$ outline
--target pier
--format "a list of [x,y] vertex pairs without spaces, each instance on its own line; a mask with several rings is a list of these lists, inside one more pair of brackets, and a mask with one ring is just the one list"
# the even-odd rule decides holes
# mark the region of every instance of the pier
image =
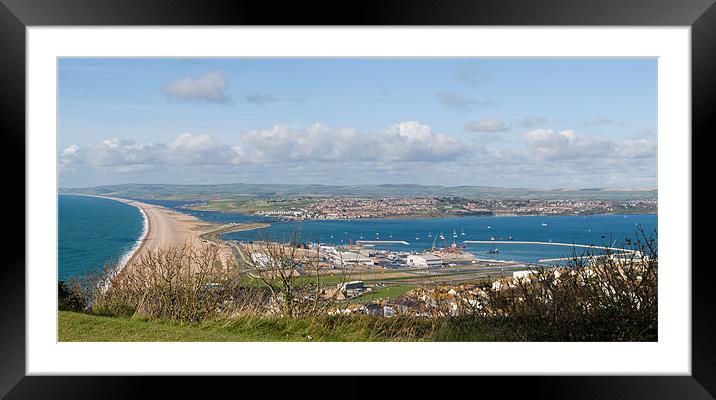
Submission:
[[637,253],[637,250],[632,250],[620,248],[592,245],[573,244],[569,243],[548,242],[526,241],[505,241],[487,240],[479,241],[469,240],[467,241],[463,241],[464,244],[515,244],[538,245],[547,245],[554,246],[573,247],[606,250],[615,251],[625,253]]
[[354,243],[359,244],[395,244],[410,245],[407,241],[394,240],[359,240]]

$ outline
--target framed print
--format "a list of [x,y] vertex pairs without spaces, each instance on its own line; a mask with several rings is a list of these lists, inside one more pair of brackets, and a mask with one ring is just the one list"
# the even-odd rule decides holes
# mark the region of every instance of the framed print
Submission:
[[713,68],[716,9],[710,2],[613,5],[589,2],[483,3],[350,5],[351,14],[324,7],[334,18],[324,18],[291,4],[276,21],[267,6],[218,2],[198,12],[187,3],[173,4],[3,1],[3,111],[10,139],[8,165],[25,164],[24,205],[8,194],[9,208],[25,210],[24,253],[15,252],[3,273],[2,392],[10,397],[97,396],[108,385],[118,385],[117,398],[135,395],[137,378],[85,377],[89,375],[514,375],[493,380],[529,379],[525,389],[566,397],[710,397],[714,393],[713,322],[708,271],[695,249],[709,236],[692,233],[693,200],[692,172],[706,169],[698,160],[714,100]]

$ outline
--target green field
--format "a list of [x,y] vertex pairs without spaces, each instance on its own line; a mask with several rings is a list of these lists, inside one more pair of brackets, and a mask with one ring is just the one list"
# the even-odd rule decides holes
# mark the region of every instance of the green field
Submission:
[[227,322],[180,323],[165,321],[150,321],[139,319],[98,316],[74,312],[59,311],[58,336],[60,342],[93,342],[114,341],[119,342],[142,341],[192,342],[201,341],[217,342],[222,341],[410,341],[433,340],[436,320],[409,318],[393,318],[389,319],[369,316],[300,318],[296,319],[280,317],[243,317]]
[[274,211],[295,209],[308,207],[316,202],[316,200],[299,198],[295,199],[279,200],[262,200],[256,199],[247,194],[246,196],[216,199],[192,206],[191,208],[198,210],[246,214],[262,211]]

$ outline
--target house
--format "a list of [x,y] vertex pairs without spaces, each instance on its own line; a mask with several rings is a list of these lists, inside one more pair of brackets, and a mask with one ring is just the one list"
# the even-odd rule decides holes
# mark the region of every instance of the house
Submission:
[[341,292],[346,298],[355,296],[361,294],[369,289],[365,287],[365,286],[363,281],[352,281],[348,282],[337,284],[337,290]]
[[410,255],[407,257],[406,264],[410,266],[421,268],[425,268],[438,267],[442,266],[442,260],[440,257],[430,254],[423,254],[419,255]]
[[531,275],[532,277],[532,271],[527,270],[523,270],[521,271],[515,271],[512,273],[513,277],[513,281],[517,282],[521,280],[529,282]]

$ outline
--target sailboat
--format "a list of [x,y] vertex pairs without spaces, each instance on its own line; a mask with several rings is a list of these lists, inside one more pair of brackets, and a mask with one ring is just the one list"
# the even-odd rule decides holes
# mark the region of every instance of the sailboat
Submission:
[[439,238],[442,240],[446,239],[445,238],[442,232],[441,231]]
[[456,230],[454,229],[453,233],[453,237],[456,238],[458,237]]
[[461,235],[464,236],[465,235],[464,228],[461,228]]
[[433,237],[432,236],[431,232],[429,232],[428,235],[429,238]]
[[416,234],[415,240],[419,240],[420,239],[417,233]]

